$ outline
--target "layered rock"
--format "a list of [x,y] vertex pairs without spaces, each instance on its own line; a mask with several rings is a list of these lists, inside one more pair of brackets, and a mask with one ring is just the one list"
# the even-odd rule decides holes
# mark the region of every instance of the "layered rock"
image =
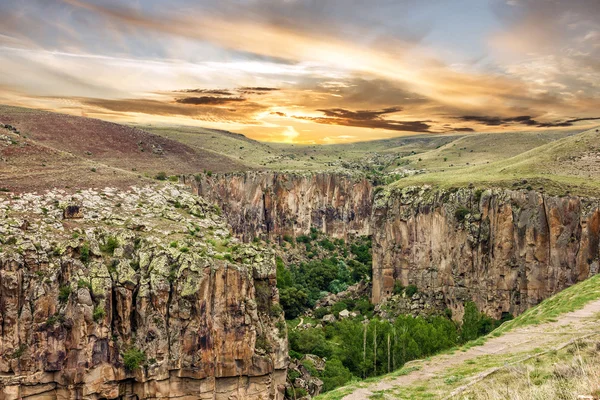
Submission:
[[598,272],[600,231],[600,202],[576,197],[555,197],[532,191],[486,190],[463,189],[450,191],[414,187],[401,189],[385,189],[376,195],[373,216],[373,302],[378,303],[393,294],[394,285],[398,281],[403,285],[415,284],[420,291],[436,298],[443,298],[446,305],[453,310],[456,317],[460,317],[464,302],[473,299],[481,310],[494,317],[499,317],[505,312],[518,314],[561,290]]
[[[286,330],[278,300],[274,255],[253,245],[245,245],[231,237],[225,221],[215,213],[212,205],[177,186],[132,189],[126,193],[114,190],[88,191],[73,195],[60,191],[49,192],[42,196],[31,194],[0,199],[0,392],[3,399],[32,398],[46,399],[75,398],[97,399],[106,398],[275,399],[283,398],[288,360]],[[63,219],[63,209],[70,205],[80,206],[82,219]]]
[[250,241],[257,235],[263,234],[269,237],[306,234],[312,227],[334,237],[345,237],[349,234],[369,235],[372,204],[372,184],[365,177],[331,173],[315,173],[249,172],[237,174],[215,175],[210,176],[206,174],[186,178],[187,183],[191,185],[197,194],[220,205],[233,230],[244,240]]

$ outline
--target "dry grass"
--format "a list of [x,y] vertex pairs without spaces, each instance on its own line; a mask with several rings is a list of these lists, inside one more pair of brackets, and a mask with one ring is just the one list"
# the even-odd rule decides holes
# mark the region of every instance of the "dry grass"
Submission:
[[571,345],[559,351],[550,353],[507,368],[502,369],[498,372],[473,386],[469,390],[454,398],[469,400],[539,400],[552,399],[575,400],[583,398],[598,399],[600,394],[600,343],[595,339],[577,341]]

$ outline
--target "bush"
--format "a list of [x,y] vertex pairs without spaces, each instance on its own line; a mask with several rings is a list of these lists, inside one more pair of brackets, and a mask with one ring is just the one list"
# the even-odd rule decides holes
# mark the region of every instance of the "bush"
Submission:
[[110,236],[109,236],[104,244],[100,246],[101,251],[107,254],[112,255],[114,254],[114,250],[119,246],[117,238]]
[[86,288],[91,291],[92,290],[92,286],[91,282],[87,281],[83,279],[79,279],[78,282],[78,288]]
[[309,236],[305,235],[301,235],[297,237],[296,240],[297,243],[309,243],[311,242],[311,238]]
[[328,308],[324,307],[319,307],[314,310],[313,313],[314,318],[318,319],[322,319],[324,316],[329,314],[330,312]]
[[105,318],[106,313],[103,307],[99,305],[95,307],[93,311],[93,318],[95,322],[97,322]]
[[80,260],[84,263],[85,263],[89,262],[90,256],[90,249],[89,244],[85,243],[81,246],[80,251]]
[[140,367],[140,366],[146,359],[146,355],[140,350],[134,347],[132,347],[123,353],[123,360],[125,367],[128,371],[133,371]]
[[409,297],[411,297],[418,292],[418,289],[416,285],[412,284],[405,288],[405,294]]
[[294,242],[294,240],[292,236],[288,235],[284,235],[283,238],[284,241],[288,243],[293,244]]
[[284,310],[286,319],[293,319],[297,317],[307,308],[308,304],[308,294],[303,290],[299,289],[296,287],[288,287],[280,290],[280,303]]
[[332,358],[334,359],[327,360],[323,374],[322,380],[324,384],[323,387],[323,391],[326,392],[332,390],[336,388],[344,385],[351,380],[352,380],[353,376],[349,369],[345,367],[341,361],[336,358]]
[[459,207],[455,212],[455,217],[457,221],[461,222],[465,220],[466,216],[470,214],[471,212],[471,210],[465,207]]
[[155,175],[155,179],[162,181],[168,180],[167,179],[168,177],[166,173],[164,172],[160,172]]
[[331,309],[331,313],[332,313],[337,317],[335,318],[339,317],[339,313],[344,310],[348,310],[348,306],[344,301],[340,301],[332,306]]
[[65,303],[69,300],[70,295],[72,291],[71,287],[67,285],[63,285],[65,286],[61,286],[60,285],[58,298],[60,302]]
[[396,281],[395,280],[393,293],[396,294],[401,294],[404,292],[405,288],[400,281]]

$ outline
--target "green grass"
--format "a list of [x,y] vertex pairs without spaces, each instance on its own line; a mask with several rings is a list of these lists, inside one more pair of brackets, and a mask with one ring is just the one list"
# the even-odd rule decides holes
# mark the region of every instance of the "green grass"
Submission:
[[563,314],[581,309],[589,302],[600,299],[600,274],[572,286],[549,298],[512,320],[505,323],[491,333],[492,336],[497,336],[510,330],[525,326],[538,324],[555,321],[557,317]]
[[429,184],[440,188],[461,187],[472,185],[484,188],[491,187],[543,189],[550,194],[557,195],[575,194],[580,195],[597,195],[600,191],[600,168],[594,167],[595,163],[585,160],[590,154],[594,157],[600,153],[599,139],[600,135],[593,129],[579,134],[562,138],[524,152],[515,156],[486,164],[430,172],[405,178],[396,182],[391,186],[399,188],[414,185]]

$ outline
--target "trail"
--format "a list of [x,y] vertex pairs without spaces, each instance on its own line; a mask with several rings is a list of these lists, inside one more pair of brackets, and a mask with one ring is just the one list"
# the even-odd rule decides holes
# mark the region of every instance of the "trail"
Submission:
[[[583,309],[564,314],[558,317],[556,322],[552,322],[518,328],[505,333],[501,336],[489,339],[483,345],[474,347],[464,351],[459,351],[452,354],[435,356],[429,361],[419,361],[420,369],[405,375],[388,379],[384,378],[365,387],[360,388],[342,398],[345,400],[360,400],[367,399],[376,392],[410,385],[433,378],[450,368],[458,366],[468,361],[484,355],[507,355],[538,349],[542,352],[554,348],[560,347],[577,338],[600,333],[600,327],[597,321],[593,317],[600,313],[600,300],[588,303]],[[413,363],[407,363],[406,367],[410,367]]]

